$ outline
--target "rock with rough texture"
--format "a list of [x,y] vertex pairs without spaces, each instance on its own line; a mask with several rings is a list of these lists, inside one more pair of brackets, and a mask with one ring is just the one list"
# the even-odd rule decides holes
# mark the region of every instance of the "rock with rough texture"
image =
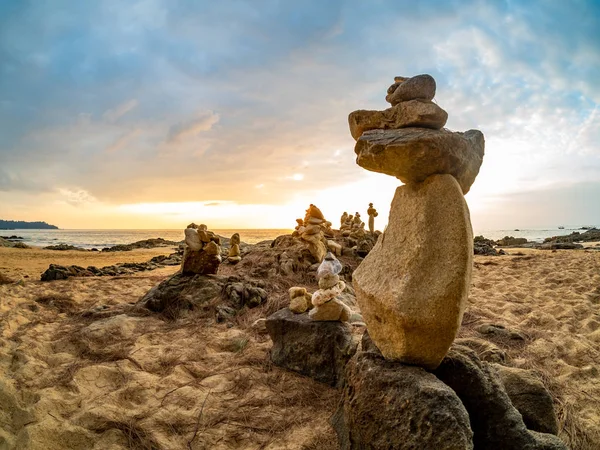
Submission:
[[397,104],[397,105],[382,111],[374,110],[358,110],[350,113],[348,120],[352,137],[356,140],[366,131],[377,129],[396,129],[410,127],[419,127],[435,129],[441,129],[446,123],[448,116],[447,112],[433,102],[418,100],[411,100]]
[[453,341],[459,328],[466,305],[471,276],[473,253],[473,238],[468,208],[457,181],[451,175],[434,175],[424,182],[399,187],[392,202],[388,227],[353,275],[353,283],[359,305],[372,339],[386,358],[434,369],[439,365]]
[[335,386],[341,386],[343,382],[345,365],[355,352],[357,344],[352,338],[352,333],[349,325],[336,321],[315,321],[309,318],[307,314],[295,314],[286,307],[268,317],[266,323],[267,330],[273,342],[270,356],[274,364],[313,378],[318,381]]
[[427,74],[422,74],[404,80],[404,81],[397,82],[388,89],[388,94],[386,97],[386,101],[392,104],[393,106],[401,102],[404,102],[416,99],[430,101],[434,98],[436,90],[436,83],[433,77]]
[[455,345],[433,373],[453,390],[461,400],[470,416],[471,427],[474,434],[473,441],[476,449],[531,450],[568,450],[561,440],[554,435],[527,431],[521,415],[511,402],[497,374],[487,363],[481,362],[473,351],[460,345]]
[[[221,262],[221,256],[212,252],[208,252],[203,250],[197,251],[192,250],[189,248],[185,248],[182,264],[182,274],[187,275],[200,274],[198,275],[216,274]],[[209,247],[210,244],[215,244],[211,242],[204,247]]]
[[293,312],[297,314],[303,313],[312,308],[312,304],[311,299],[312,295],[307,292],[306,288],[302,287],[291,287],[288,291],[290,298],[290,304],[289,309]]
[[414,183],[423,181],[430,176],[436,174],[449,174],[455,177],[459,183],[464,194],[468,192],[478,173],[483,160],[484,152],[484,136],[479,130],[471,130],[464,132],[453,132],[446,130],[436,130],[420,128],[403,128],[394,130],[373,130],[364,132],[357,142],[355,148],[358,165],[368,170],[394,176],[406,183]]
[[198,251],[202,249],[202,242],[200,238],[199,234],[197,230],[193,228],[187,228],[184,230],[185,238],[185,242],[190,249],[194,251]]
[[350,319],[352,312],[349,307],[342,302],[334,298],[314,308],[309,312],[309,316],[312,320],[319,321],[337,321],[346,322]]
[[555,411],[553,405],[553,400],[550,394],[543,384],[533,371],[503,366],[495,363],[493,366],[496,370],[505,389],[513,405],[521,414],[524,422],[528,429],[543,433],[548,433],[556,435],[558,432],[558,423]]
[[420,368],[386,360],[376,354],[362,351],[356,354],[346,366],[346,382],[338,408],[331,420],[332,425],[338,435],[338,442],[342,450],[432,449],[441,450],[456,450],[473,449],[472,433],[467,412],[459,399],[451,389],[433,375]]

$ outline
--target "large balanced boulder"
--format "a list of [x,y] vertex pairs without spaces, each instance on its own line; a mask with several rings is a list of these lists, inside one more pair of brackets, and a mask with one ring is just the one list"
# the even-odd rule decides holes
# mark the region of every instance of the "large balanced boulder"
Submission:
[[528,429],[544,433],[548,433],[556,435],[558,432],[558,423],[556,414],[554,410],[552,397],[543,384],[533,371],[516,368],[508,367],[498,364],[492,365],[496,370],[505,389],[514,407],[521,413],[524,422]]
[[338,408],[331,421],[338,437],[341,450],[416,449],[457,450],[473,449],[472,433],[467,412],[454,391],[433,375],[420,368],[386,360],[376,353],[363,351],[358,353],[351,359],[346,368],[346,382]]
[[456,393],[464,405],[469,414],[471,427],[474,434],[473,441],[476,449],[529,450],[568,450],[561,440],[553,435],[528,430],[521,415],[511,402],[495,370],[486,363],[479,360],[474,351],[459,345],[454,345],[440,365],[433,373]]
[[398,187],[392,203],[388,227],[353,275],[356,297],[372,339],[386,358],[433,369],[439,365],[453,341],[459,328],[466,305],[471,278],[473,251],[473,240],[469,211],[457,181],[451,175],[434,175],[424,182]]
[[295,314],[286,307],[268,317],[266,321],[266,328],[273,342],[270,356],[272,361],[277,365],[313,378],[318,381],[339,387],[343,382],[345,365],[356,350],[357,344],[353,339],[350,327],[347,323],[336,321],[314,321],[306,314]]
[[436,129],[442,128],[446,123],[448,116],[447,112],[434,103],[420,100],[413,100],[402,102],[393,107],[382,111],[374,110],[358,110],[349,114],[349,125],[352,136],[356,140],[366,131],[376,129],[395,129],[409,127],[420,127]]
[[358,140],[355,147],[358,165],[368,170],[394,176],[406,183],[420,183],[433,174],[449,174],[454,176],[459,183],[464,194],[468,192],[478,173],[484,156],[484,136],[479,130],[470,130],[463,133],[423,128],[410,127],[390,130],[375,130],[365,131]]

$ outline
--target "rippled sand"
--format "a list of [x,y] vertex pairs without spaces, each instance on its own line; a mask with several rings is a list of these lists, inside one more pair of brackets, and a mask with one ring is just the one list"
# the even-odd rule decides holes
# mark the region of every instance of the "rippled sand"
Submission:
[[[35,281],[50,262],[101,266],[127,261],[144,261],[166,249],[104,254],[34,251],[0,248],[0,272],[15,278],[28,274],[23,284],[0,285],[0,424],[0,448],[61,449],[187,448],[200,449],[337,449],[337,442],[327,420],[335,409],[338,396],[336,390],[270,365],[268,360],[269,338],[241,324],[230,328],[209,318],[194,317],[174,323],[137,312],[125,316],[126,307],[178,268],[171,267],[130,277],[73,279],[46,283]],[[554,396],[562,429],[559,435],[575,449],[589,450],[600,448],[600,255],[597,251],[568,251],[548,252],[513,249],[504,257],[476,257],[472,290],[461,333],[463,337],[487,338],[476,331],[481,324],[492,323],[521,334],[525,339],[518,342],[489,340],[506,354],[508,365],[536,369]],[[123,310],[103,319],[101,305]],[[80,311],[93,308],[100,312],[83,318]]]

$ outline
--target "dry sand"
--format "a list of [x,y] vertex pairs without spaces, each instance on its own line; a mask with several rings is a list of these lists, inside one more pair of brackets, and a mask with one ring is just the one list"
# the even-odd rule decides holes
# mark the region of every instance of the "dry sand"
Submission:
[[[241,325],[230,328],[209,318],[192,317],[172,323],[133,309],[130,304],[176,269],[172,267],[129,277],[80,278],[46,283],[34,281],[50,262],[100,266],[126,261],[143,261],[158,253],[149,250],[112,254],[92,254],[76,252],[52,252],[56,258],[20,249],[0,249],[0,272],[10,275],[30,274],[25,283],[0,285],[0,448],[61,449],[296,449],[334,449],[338,446],[328,420],[335,409],[338,393],[333,389],[296,374],[272,366],[268,361],[269,337]],[[512,254],[504,257],[475,257],[473,285],[461,336],[482,338],[474,329],[485,323],[499,324],[524,335],[525,341],[496,341],[496,346],[506,353],[509,365],[536,369],[556,398],[556,407],[561,423],[560,437],[577,450],[600,449],[600,255],[598,251],[549,251],[523,250],[521,256]],[[103,318],[102,304],[128,312]],[[93,307],[98,311],[85,317],[80,312]]]

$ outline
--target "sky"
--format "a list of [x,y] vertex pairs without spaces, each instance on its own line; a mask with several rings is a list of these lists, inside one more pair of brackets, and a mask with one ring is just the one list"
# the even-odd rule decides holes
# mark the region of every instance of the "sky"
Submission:
[[380,211],[377,226],[383,229],[398,180],[357,167],[346,116],[355,109],[386,109],[385,94],[394,77],[430,73],[437,81],[436,102],[450,114],[446,127],[458,131],[480,129],[486,137],[485,157],[478,177],[466,198],[475,230],[600,224],[600,2],[592,0],[416,1],[204,1],[200,0],[78,1],[0,0],[0,220],[44,220],[63,228],[180,228],[192,221],[214,228],[291,228],[312,202],[336,225],[343,211],[365,213],[370,201]]

